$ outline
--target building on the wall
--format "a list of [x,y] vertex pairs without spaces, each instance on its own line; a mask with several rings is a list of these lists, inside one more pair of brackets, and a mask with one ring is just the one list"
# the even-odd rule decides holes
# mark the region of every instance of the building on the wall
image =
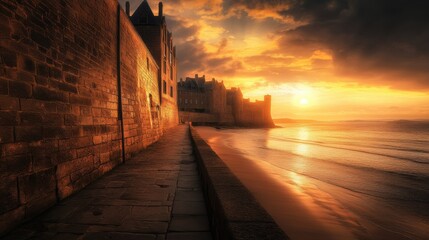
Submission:
[[244,99],[241,90],[237,88],[226,89],[223,83],[215,80],[205,81],[205,74],[200,78],[197,73],[194,78],[187,77],[183,82],[182,78],[178,84],[178,95],[179,117],[181,122],[190,122],[233,125],[255,127],[273,127],[274,125],[271,116],[271,95],[264,96],[264,101],[260,101],[252,102],[248,99]]
[[135,11],[130,18],[137,31],[151,52],[159,67],[158,77],[161,107],[161,116],[163,127],[168,128],[172,127],[178,124],[177,93],[177,76],[176,49],[173,43],[172,33],[168,30],[165,18],[163,14],[163,3],[159,2],[158,16],[155,16],[147,1],[148,0],[144,0]]
[[209,108],[209,104],[208,97],[206,93],[206,87],[205,76],[198,77],[198,73],[195,78],[191,78],[187,77],[184,82],[182,78],[178,84],[178,99],[179,111],[193,112],[206,113],[210,112]]

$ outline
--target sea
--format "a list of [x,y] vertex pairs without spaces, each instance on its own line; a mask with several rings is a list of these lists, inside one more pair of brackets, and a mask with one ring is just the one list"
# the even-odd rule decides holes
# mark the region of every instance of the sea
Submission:
[[278,128],[266,129],[219,129],[215,130],[223,145],[238,151],[245,157],[270,167],[263,169],[268,174],[276,174],[299,192],[300,198],[311,202],[309,212],[322,210],[350,232],[351,239],[429,239],[429,121],[401,121],[361,121],[286,123],[277,123]]

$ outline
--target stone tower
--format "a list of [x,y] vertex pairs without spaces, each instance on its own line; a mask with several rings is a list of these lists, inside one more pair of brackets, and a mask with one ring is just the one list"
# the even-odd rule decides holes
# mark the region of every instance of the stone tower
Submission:
[[165,17],[163,14],[163,3],[159,1],[158,8],[158,15],[155,16],[147,1],[148,0],[144,0],[130,18],[136,29],[139,34],[148,47],[159,67],[158,79],[161,107],[161,116],[164,129],[169,128],[178,124],[177,91],[177,75],[176,50],[173,41],[172,33],[168,31]]

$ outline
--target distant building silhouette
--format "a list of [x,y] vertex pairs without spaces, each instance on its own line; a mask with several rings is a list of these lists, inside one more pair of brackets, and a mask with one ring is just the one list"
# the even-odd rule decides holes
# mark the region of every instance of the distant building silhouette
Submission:
[[243,99],[242,91],[238,88],[226,89],[223,83],[214,79],[206,82],[204,74],[201,78],[196,74],[194,78],[188,77],[183,81],[182,78],[178,84],[178,97],[179,115],[180,121],[184,122],[188,121],[192,122],[218,124],[245,126],[264,127],[270,127],[274,126],[271,116],[271,95],[266,95],[263,101],[252,102],[248,99]]

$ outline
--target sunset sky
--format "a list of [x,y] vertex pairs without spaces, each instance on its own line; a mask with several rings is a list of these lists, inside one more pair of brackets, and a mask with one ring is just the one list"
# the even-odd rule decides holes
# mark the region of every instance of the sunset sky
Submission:
[[[429,1],[405,0],[237,0],[164,0],[164,10],[169,28],[173,33],[174,42],[177,47],[177,53],[179,72],[177,78],[205,74],[207,79],[215,78],[224,82],[227,87],[241,87],[245,98],[262,99],[264,94],[272,94],[272,118],[289,118],[327,120],[372,119],[429,119]],[[148,0],[155,14],[158,12],[158,1]],[[131,0],[131,13],[143,0]],[[119,1],[124,6],[124,0]]]

